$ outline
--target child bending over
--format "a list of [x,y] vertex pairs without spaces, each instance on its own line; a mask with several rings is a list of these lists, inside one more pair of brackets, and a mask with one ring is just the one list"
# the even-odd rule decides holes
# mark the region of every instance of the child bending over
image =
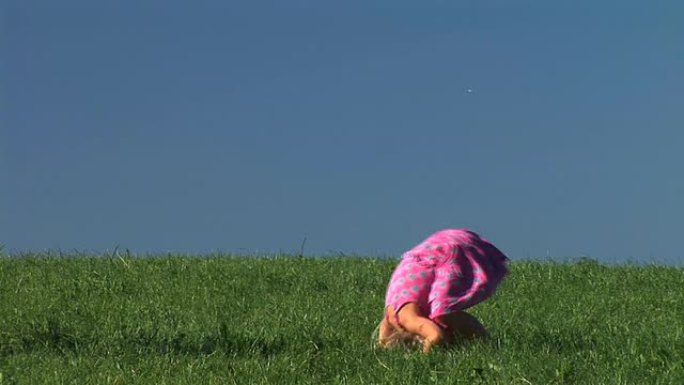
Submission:
[[466,229],[448,229],[437,232],[415,247],[403,254],[401,261],[392,274],[387,290],[384,316],[379,326],[378,345],[389,348],[403,342],[422,345],[423,352],[428,353],[434,345],[449,344],[458,338],[471,339],[485,337],[489,334],[480,322],[464,310],[491,297],[507,273],[507,257],[493,245],[475,233]]

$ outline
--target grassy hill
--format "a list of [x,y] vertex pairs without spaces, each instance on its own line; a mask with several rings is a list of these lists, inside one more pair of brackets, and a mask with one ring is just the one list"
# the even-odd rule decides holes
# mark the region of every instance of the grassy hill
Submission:
[[361,258],[306,258],[168,257],[150,258],[25,256],[0,258],[0,385],[18,384],[502,384],[684,384],[684,269],[664,266],[607,266],[588,260],[565,264],[545,262],[512,262],[510,275],[494,298],[472,309],[493,334],[492,340],[438,350],[429,355],[404,351],[378,351],[371,349],[371,336],[382,313],[385,286],[397,260]]

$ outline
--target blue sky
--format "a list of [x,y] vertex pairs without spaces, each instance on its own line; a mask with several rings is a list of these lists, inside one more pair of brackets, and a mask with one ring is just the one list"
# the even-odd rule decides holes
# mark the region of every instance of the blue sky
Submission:
[[554,6],[549,2],[484,1],[441,2],[279,2],[73,1],[48,2],[7,0],[2,2],[0,80],[0,242],[10,251],[50,249],[100,251],[118,246],[137,252],[183,252],[201,254],[217,250],[254,253],[295,252],[306,237],[306,254],[397,255],[435,230],[448,227],[469,227],[493,241],[512,258],[590,256],[606,261],[639,260],[682,261],[681,232],[684,227],[684,108],[683,5],[662,3],[596,2]]

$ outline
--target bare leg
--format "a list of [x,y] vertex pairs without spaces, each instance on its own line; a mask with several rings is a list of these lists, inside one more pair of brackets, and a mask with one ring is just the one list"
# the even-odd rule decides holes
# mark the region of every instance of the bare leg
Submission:
[[398,329],[404,329],[408,332],[421,337],[423,346],[423,352],[427,353],[431,350],[433,346],[437,345],[443,342],[445,337],[443,330],[438,325],[428,318],[424,317],[420,312],[419,307],[414,303],[408,303],[401,308],[397,314],[400,325],[396,324],[396,318],[394,315],[394,309],[390,306],[387,310],[389,315],[389,319],[392,326]]

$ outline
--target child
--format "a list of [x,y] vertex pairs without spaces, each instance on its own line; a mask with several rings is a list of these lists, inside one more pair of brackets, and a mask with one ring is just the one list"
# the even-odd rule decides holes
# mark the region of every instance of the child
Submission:
[[394,270],[387,289],[384,316],[379,326],[378,344],[383,347],[391,347],[400,342],[421,343],[423,352],[428,353],[434,345],[448,344],[458,337],[469,339],[487,337],[487,331],[477,319],[464,310],[490,297],[507,273],[506,262],[508,258],[493,245],[473,232],[466,229],[448,229],[437,232],[415,247],[403,254],[401,262]]

